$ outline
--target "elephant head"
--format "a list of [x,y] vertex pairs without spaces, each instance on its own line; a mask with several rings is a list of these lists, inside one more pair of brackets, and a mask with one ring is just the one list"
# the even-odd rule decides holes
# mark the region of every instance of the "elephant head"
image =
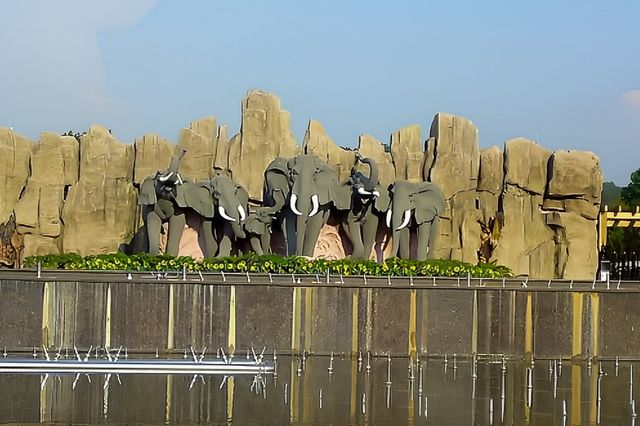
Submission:
[[267,167],[264,173],[263,205],[270,214],[275,214],[280,212],[286,205],[290,192],[289,170],[286,159],[279,157],[271,162]]
[[325,163],[313,155],[305,154],[291,159],[287,162],[288,176],[290,189],[289,204],[289,209],[295,217],[295,246],[291,245],[294,236],[288,235],[289,252],[295,251],[297,255],[311,256],[321,228],[327,221],[331,207],[341,210],[349,210],[351,203],[351,189],[348,185],[344,185],[339,182],[335,171]]
[[358,153],[356,153],[356,159],[364,164],[369,165],[370,172],[368,177],[362,173],[353,169],[352,169],[350,181],[353,186],[355,191],[361,196],[365,197],[376,196],[380,196],[380,192],[376,188],[379,183],[379,177],[378,168],[375,160],[368,158],[364,158]]
[[391,229],[393,237],[393,247],[391,257],[396,256],[401,245],[406,246],[401,256],[408,256],[409,226],[417,230],[418,242],[417,258],[423,261],[435,241],[437,220],[444,211],[445,207],[445,199],[441,190],[435,185],[429,182],[420,182],[416,183],[405,181],[397,181],[389,187],[391,202],[386,217],[387,226]]
[[220,175],[213,177],[210,181],[210,189],[216,216],[229,224],[236,238],[244,238],[245,236],[242,224],[247,219],[248,201],[249,197],[247,191],[241,186],[235,183],[229,176]]

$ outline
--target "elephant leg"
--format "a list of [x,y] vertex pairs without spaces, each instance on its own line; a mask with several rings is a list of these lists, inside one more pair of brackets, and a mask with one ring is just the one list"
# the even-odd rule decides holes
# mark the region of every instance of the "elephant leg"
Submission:
[[286,241],[286,255],[289,256],[296,254],[296,234],[297,216],[290,212],[286,212],[282,222],[283,233]]
[[161,229],[162,225],[162,221],[158,214],[152,210],[147,214],[146,219],[146,229],[148,241],[148,255],[159,255],[160,237]]
[[260,239],[259,237],[255,235],[251,235],[249,239],[252,250],[258,255],[260,255],[260,256],[264,254],[263,249],[260,243]]
[[203,219],[203,231],[205,242],[205,257],[209,258],[213,258],[215,256],[218,246],[214,236],[213,229],[213,224],[211,219]]
[[345,224],[345,230],[353,246],[353,250],[351,256],[354,259],[360,259],[364,258],[365,252],[360,229],[360,224],[354,220],[348,220]]
[[405,259],[410,259],[410,232],[408,226],[398,231],[398,257]]
[[297,216],[296,220],[295,233],[295,255],[299,256],[304,254],[304,250],[305,235],[308,232],[307,227],[308,225],[307,220],[307,216],[301,215],[302,216]]
[[219,249],[217,257],[229,257],[231,254],[232,244],[234,232],[233,231],[228,223],[224,223],[223,226],[219,243]]
[[169,228],[168,233],[166,254],[177,256],[179,251],[180,241],[186,222],[186,218],[184,213],[178,213],[170,217],[169,222]]
[[417,244],[416,259],[420,261],[427,259],[427,255],[430,250],[429,241],[431,232],[432,224],[431,222],[426,222],[418,225],[417,234]]
[[437,215],[433,220],[430,229],[428,240],[428,247],[427,258],[434,259],[437,248],[437,242],[439,234],[439,219]]
[[269,231],[267,231],[260,236],[261,244],[262,250],[263,248],[263,253],[270,254],[272,254],[271,245],[271,235]]
[[369,214],[365,219],[365,221],[362,227],[362,232],[364,255],[364,259],[369,259],[374,246],[377,233],[379,219],[377,215],[373,214]]
[[308,219],[307,222],[306,231],[304,237],[304,245],[302,255],[307,256],[313,256],[314,249],[323,225],[327,222],[329,214],[329,209],[321,209],[316,215]]

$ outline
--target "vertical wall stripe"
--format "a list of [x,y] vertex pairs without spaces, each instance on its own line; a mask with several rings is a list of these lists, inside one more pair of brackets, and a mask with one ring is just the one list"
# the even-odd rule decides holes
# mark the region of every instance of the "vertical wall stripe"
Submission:
[[583,303],[584,294],[576,292],[572,294],[572,357],[574,358],[582,356],[582,325]]
[[[235,353],[236,345],[236,290],[235,286],[231,286],[230,290],[229,313],[228,340],[228,350],[231,354]],[[231,382],[231,389],[233,389],[233,384]],[[231,392],[231,396],[233,396],[233,390]]]
[[[408,349],[408,353],[411,358],[415,359],[417,352],[416,336],[417,324],[417,295],[416,290],[411,290],[410,293],[409,321],[408,327],[409,329],[408,336],[409,334]],[[409,407],[414,407],[411,403]]]
[[174,317],[174,284],[170,284],[169,287],[168,325],[167,342],[167,349],[173,349],[174,347],[175,318]]

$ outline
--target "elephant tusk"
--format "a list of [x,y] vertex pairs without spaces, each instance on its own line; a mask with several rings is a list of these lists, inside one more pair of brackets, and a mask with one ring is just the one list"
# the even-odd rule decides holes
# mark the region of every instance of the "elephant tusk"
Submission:
[[319,210],[319,199],[317,194],[313,194],[311,197],[312,207],[312,209],[310,213],[309,212],[309,217],[313,217]]
[[375,190],[371,193],[376,197],[380,197],[380,192],[376,190]]
[[242,205],[238,205],[237,209],[239,213],[240,217],[240,221],[244,221],[246,218],[246,214],[245,210]]
[[363,188],[361,187],[356,191],[361,195],[372,195],[372,192],[367,191]]
[[302,216],[302,213],[298,210],[296,206],[297,200],[297,196],[295,193],[291,195],[290,202],[290,207],[294,214],[295,214],[298,216]]
[[391,208],[390,208],[389,208],[386,215],[386,223],[387,227],[391,229],[392,210]]
[[406,209],[403,215],[403,221],[398,228],[395,229],[398,231],[404,228],[408,225],[411,218],[411,211],[410,209]]
[[182,185],[184,182],[179,173],[177,173],[177,178],[180,185]]
[[173,172],[171,172],[165,176],[160,176],[159,179],[160,181],[164,182],[168,180],[173,174]]
[[223,206],[218,206],[218,211],[220,215],[221,216],[225,219],[231,222],[235,222],[235,219],[229,216]]

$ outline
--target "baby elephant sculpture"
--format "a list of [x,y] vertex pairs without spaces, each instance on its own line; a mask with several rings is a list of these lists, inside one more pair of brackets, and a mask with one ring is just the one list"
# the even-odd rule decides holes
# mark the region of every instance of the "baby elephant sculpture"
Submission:
[[393,243],[391,257],[410,258],[410,229],[417,232],[417,244],[416,259],[425,260],[428,254],[433,255],[437,234],[437,228],[439,217],[445,210],[445,199],[440,189],[435,185],[429,182],[420,182],[416,183],[404,181],[397,181],[389,187],[391,202],[386,217],[387,226],[392,230]]
[[270,210],[271,209],[264,207],[257,209],[249,214],[244,225],[244,229],[252,250],[258,255],[271,254],[271,228],[274,217],[269,214]]

